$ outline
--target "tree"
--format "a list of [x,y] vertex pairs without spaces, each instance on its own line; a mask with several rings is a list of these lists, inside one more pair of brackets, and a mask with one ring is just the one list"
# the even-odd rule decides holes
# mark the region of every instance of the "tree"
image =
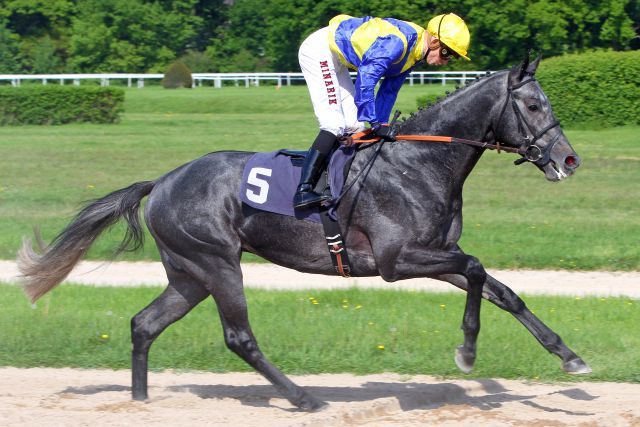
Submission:
[[20,73],[22,66],[21,68],[19,49],[19,37],[8,29],[6,25],[6,21],[2,18],[0,18],[0,74],[7,74]]
[[633,22],[625,11],[625,6],[630,2],[623,0],[611,0],[610,5],[609,13],[605,21],[602,26],[600,33],[600,40],[609,45],[616,50],[623,50],[628,47],[631,40],[635,37],[637,37],[636,32],[633,27]]
[[202,19],[189,13],[184,13],[178,10],[166,11],[159,2],[144,2],[140,0],[86,0],[78,5],[78,13],[74,20],[70,46],[71,57],[70,64],[74,71],[87,72],[162,72],[166,65],[185,52],[197,35],[197,29],[202,23]]
[[50,72],[61,71],[66,57],[71,18],[75,12],[75,2],[71,0],[7,0],[0,2],[0,19],[5,18],[7,27],[19,38],[19,46],[21,61],[21,72],[27,71],[36,72]]
[[31,66],[31,70],[35,73],[43,74],[61,72],[62,62],[56,51],[56,47],[52,39],[47,35],[40,39],[33,51]]

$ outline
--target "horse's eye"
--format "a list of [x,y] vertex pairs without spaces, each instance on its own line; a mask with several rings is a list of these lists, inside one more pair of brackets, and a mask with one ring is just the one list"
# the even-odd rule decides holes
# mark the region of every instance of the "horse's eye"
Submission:
[[536,104],[532,104],[528,106],[528,109],[533,112],[538,111],[538,106]]

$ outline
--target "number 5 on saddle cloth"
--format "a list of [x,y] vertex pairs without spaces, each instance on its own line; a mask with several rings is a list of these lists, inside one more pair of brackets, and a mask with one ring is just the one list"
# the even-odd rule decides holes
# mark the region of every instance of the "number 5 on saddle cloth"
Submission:
[[[335,270],[344,277],[350,277],[350,266],[346,249],[337,218],[336,205],[294,210],[292,202],[301,174],[301,168],[306,152],[301,151],[280,150],[272,152],[257,153],[252,156],[245,166],[239,195],[243,203],[256,209],[294,217],[313,222],[322,222],[329,251]],[[348,169],[355,154],[355,148],[340,146],[331,156],[328,167],[316,186],[315,191],[330,194],[335,201],[341,195]]]

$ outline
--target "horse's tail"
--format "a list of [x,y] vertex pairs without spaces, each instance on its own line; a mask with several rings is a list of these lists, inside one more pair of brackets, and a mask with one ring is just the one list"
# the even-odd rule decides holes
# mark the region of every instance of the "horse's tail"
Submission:
[[126,233],[115,255],[127,250],[134,250],[142,246],[144,235],[140,222],[138,212],[141,199],[150,193],[156,182],[147,181],[133,184],[126,188],[115,191],[88,204],[60,234],[45,249],[37,229],[35,236],[42,250],[42,254],[35,253],[30,239],[25,238],[18,255],[18,267],[22,277],[24,291],[29,299],[33,302],[62,282],[88,250],[96,238],[106,229],[124,217],[128,224]]

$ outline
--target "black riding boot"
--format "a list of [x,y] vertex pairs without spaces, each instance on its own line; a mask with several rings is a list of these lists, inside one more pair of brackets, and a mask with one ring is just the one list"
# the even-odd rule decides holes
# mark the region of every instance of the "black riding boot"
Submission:
[[314,188],[323,170],[326,156],[314,148],[310,148],[303,163],[300,182],[293,200],[294,208],[303,208],[313,206],[331,198],[331,197],[314,192]]
[[306,155],[302,168],[300,182],[293,200],[293,204],[294,208],[303,208],[313,206],[331,198],[315,192],[314,189],[323,170],[327,155],[331,150],[336,141],[335,135],[322,129]]

